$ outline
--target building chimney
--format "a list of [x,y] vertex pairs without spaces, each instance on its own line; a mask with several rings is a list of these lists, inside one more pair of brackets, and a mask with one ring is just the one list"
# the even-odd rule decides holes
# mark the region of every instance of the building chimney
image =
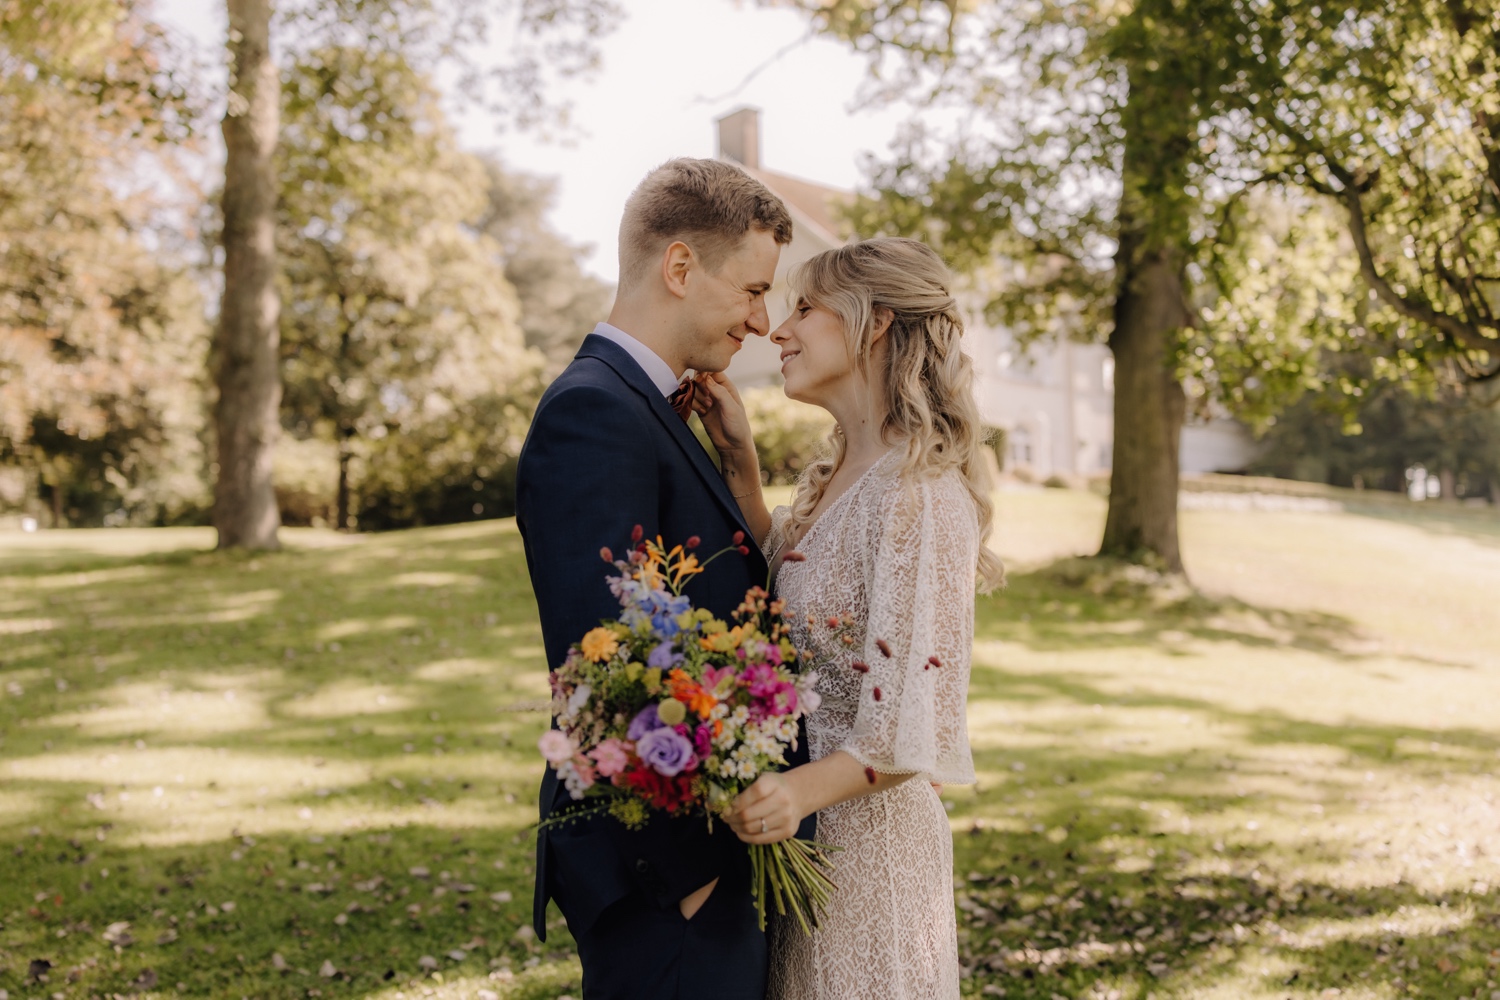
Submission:
[[720,158],[731,160],[751,169],[760,169],[759,108],[745,107],[717,119],[718,135],[718,154]]

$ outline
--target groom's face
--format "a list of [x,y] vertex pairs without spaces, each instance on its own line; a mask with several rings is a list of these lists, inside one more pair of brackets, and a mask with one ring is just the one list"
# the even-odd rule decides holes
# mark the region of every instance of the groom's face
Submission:
[[770,231],[752,228],[716,272],[701,270],[690,294],[691,323],[685,334],[684,354],[688,367],[701,371],[723,371],[748,336],[766,336],[769,326],[765,297],[771,287],[781,248]]

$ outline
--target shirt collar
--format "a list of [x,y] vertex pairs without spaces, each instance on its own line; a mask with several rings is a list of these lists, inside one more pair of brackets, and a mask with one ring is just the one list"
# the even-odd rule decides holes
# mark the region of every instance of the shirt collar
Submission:
[[626,332],[605,322],[599,322],[592,333],[615,343],[626,351],[641,368],[664,396],[669,395],[679,387],[679,381],[669,365],[651,349]]

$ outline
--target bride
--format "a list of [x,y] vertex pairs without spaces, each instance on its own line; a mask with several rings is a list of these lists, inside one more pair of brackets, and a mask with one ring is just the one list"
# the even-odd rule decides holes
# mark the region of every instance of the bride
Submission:
[[958,997],[959,986],[950,825],[934,784],[975,781],[965,722],[976,582],[986,590],[1002,582],[1002,564],[983,544],[992,516],[980,460],[981,432],[950,274],[934,251],[911,239],[886,238],[849,245],[812,258],[792,274],[797,308],[771,336],[780,347],[786,394],[830,411],[836,421],[829,455],[806,469],[790,507],[765,508],[752,432],[735,386],[722,374],[701,376],[698,409],[722,460],[723,474],[768,557],[798,645],[819,662],[821,705],[806,721],[812,762],[782,773],[764,775],[738,798],[729,822],[742,841],[764,845],[792,837],[803,816],[818,813],[818,840],[843,848],[833,856],[837,888],[821,928],[809,938],[791,924],[771,928],[770,995],[777,1000]]

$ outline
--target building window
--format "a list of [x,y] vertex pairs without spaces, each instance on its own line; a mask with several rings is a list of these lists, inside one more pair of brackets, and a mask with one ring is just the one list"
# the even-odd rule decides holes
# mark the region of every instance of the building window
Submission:
[[1029,466],[1033,463],[1033,454],[1030,430],[1021,426],[1013,430],[1007,435],[1009,444],[1009,464]]

